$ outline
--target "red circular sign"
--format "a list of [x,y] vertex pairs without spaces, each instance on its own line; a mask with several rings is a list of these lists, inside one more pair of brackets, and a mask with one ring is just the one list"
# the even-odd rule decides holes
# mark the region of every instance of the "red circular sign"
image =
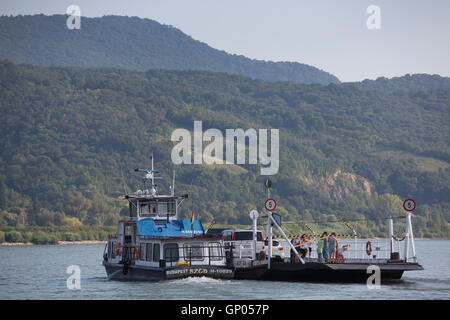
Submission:
[[416,204],[414,200],[412,199],[406,199],[403,203],[403,207],[405,211],[411,212],[416,208]]
[[272,198],[270,198],[265,201],[265,209],[269,211],[271,211],[275,210],[276,206],[277,205],[275,200]]

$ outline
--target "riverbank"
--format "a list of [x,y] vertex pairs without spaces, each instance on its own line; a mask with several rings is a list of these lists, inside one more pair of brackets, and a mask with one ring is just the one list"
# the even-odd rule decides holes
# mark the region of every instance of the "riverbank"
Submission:
[[107,240],[109,235],[116,232],[116,227],[108,226],[109,227],[89,226],[68,227],[66,226],[50,226],[46,227],[32,226],[19,226],[21,227],[14,228],[6,227],[0,228],[0,246],[10,246],[17,245],[22,246],[36,244],[41,245],[48,244],[52,245],[61,244],[90,244],[105,243]]
[[[53,244],[45,244],[48,245],[78,245],[99,244],[106,244],[107,242],[108,241],[96,240],[84,240],[80,241],[58,241],[57,243]],[[4,243],[0,243],[0,246],[25,246],[40,245],[42,244],[37,244],[30,242],[2,242]]]

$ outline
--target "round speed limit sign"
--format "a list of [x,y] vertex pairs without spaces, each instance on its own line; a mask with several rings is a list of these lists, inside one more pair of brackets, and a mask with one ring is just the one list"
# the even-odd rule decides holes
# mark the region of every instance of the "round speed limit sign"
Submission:
[[265,201],[265,209],[269,211],[271,211],[275,210],[276,206],[277,205],[275,200],[272,198],[270,198]]
[[403,203],[403,207],[405,210],[406,211],[410,212],[414,210],[416,208],[416,204],[414,200],[412,199],[406,199]]

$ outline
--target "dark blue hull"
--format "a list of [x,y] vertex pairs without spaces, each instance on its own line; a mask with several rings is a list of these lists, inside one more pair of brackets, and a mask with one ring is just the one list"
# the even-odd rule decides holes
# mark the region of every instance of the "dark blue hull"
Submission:
[[[268,265],[251,268],[235,270],[235,279],[264,280],[272,281],[309,282],[350,282],[355,283],[366,282],[373,272],[367,272],[367,268],[372,264],[366,263],[356,264],[327,264],[312,262],[306,262],[305,264],[297,263],[272,262],[270,271],[266,266]],[[401,279],[404,271],[423,270],[422,266],[416,263],[394,263],[390,264],[380,264],[376,265],[380,268],[380,276],[381,280],[396,280]]]

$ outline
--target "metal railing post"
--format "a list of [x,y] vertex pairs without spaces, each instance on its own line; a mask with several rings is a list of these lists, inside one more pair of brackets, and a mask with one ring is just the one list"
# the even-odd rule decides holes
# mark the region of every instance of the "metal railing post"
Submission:
[[388,221],[388,225],[389,241],[389,250],[390,254],[389,255],[389,260],[392,255],[393,249],[393,221],[392,216],[390,216]]
[[405,226],[405,244],[404,248],[405,262],[408,262],[409,254],[409,248],[410,232],[409,227],[408,218],[410,219],[411,212],[408,212],[406,217]]

